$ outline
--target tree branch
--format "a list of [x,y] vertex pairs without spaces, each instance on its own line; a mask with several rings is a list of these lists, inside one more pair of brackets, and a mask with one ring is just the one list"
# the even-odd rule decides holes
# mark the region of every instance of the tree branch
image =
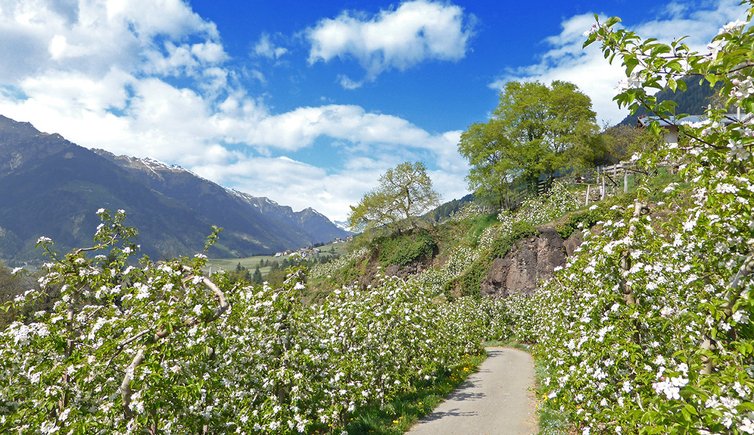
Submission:
[[[122,398],[125,418],[129,419],[133,417],[133,412],[130,407],[132,393],[131,392],[130,384],[133,379],[134,371],[145,358],[145,349],[141,347],[126,370],[118,392]],[[229,308],[229,304],[222,290],[214,283],[206,277],[200,276],[200,282],[212,291],[218,302],[218,306],[210,317],[205,319],[206,323],[213,322],[223,314]],[[159,341],[166,338],[173,332],[183,327],[192,327],[202,322],[202,319],[198,317],[189,317],[180,324],[171,329],[163,327],[156,331],[153,336],[153,341]],[[118,349],[108,362],[108,365],[130,344],[150,333],[153,329],[147,329],[123,341],[118,345]],[[192,272],[192,270],[185,265],[183,271]],[[189,275],[186,279],[193,279],[195,275]]]
[[119,389],[119,393],[122,399],[124,411],[124,417],[128,420],[133,417],[133,412],[130,406],[131,404],[132,393],[130,384],[133,378],[136,367],[145,359],[145,352],[143,348],[137,352],[128,368],[127,368]]
[[[729,288],[726,294],[728,300],[723,308],[724,314],[722,321],[726,321],[733,315],[732,308],[741,296],[739,291],[742,279],[754,273],[754,255],[749,255],[734,276],[728,286]],[[702,358],[703,367],[700,374],[711,374],[714,367],[712,360],[708,355],[703,355]],[[716,342],[709,334],[705,334],[701,347],[705,351],[712,351],[713,346]]]

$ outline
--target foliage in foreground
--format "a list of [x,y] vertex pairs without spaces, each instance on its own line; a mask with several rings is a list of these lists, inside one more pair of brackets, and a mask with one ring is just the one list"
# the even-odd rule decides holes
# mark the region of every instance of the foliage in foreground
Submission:
[[[491,301],[481,305],[469,300],[438,304],[427,291],[396,278],[384,278],[371,289],[344,288],[333,292],[320,304],[302,304],[304,270],[294,269],[282,288],[239,286],[217,273],[210,279],[202,274],[203,256],[155,262],[143,259],[137,267],[128,264],[134,248],[128,240],[135,232],[123,225],[124,213],[99,210],[103,220],[92,248],[75,251],[46,265],[47,272],[40,280],[40,290],[31,290],[11,303],[20,314],[54,291],[59,295],[52,307],[21,316],[0,334],[0,430],[28,432],[154,432],[177,433],[222,432],[328,432],[342,429],[361,407],[380,407],[444,375],[470,355],[479,353],[484,338],[499,338],[505,333],[502,306]],[[50,250],[52,241],[43,237],[39,242]]]
[[[614,216],[603,216],[600,233],[588,234],[579,252],[533,299],[513,299],[507,302],[513,319],[527,319],[514,334],[538,342],[535,352],[549,375],[543,382],[551,410],[559,410],[586,433],[754,433],[754,297],[754,236],[753,219],[754,191],[752,114],[730,120],[722,110],[708,110],[708,119],[698,124],[679,126],[688,139],[687,147],[671,144],[639,162],[649,166],[664,160],[678,163],[694,203],[686,207],[684,198],[674,196],[675,183],[666,189],[670,204],[650,206],[651,191],[641,189],[635,203],[627,207],[614,206]],[[754,113],[751,53],[754,29],[742,20],[725,26],[710,44],[711,54],[692,53],[680,40],[668,45],[652,40],[642,40],[630,31],[614,28],[617,18],[594,27],[587,43],[601,41],[606,56],[621,59],[629,77],[626,89],[616,98],[619,103],[637,106],[644,103],[666,117],[673,104],[657,103],[646,92],[646,87],[682,87],[679,77],[689,74],[703,75],[709,83],[720,82],[727,109],[736,106]]]

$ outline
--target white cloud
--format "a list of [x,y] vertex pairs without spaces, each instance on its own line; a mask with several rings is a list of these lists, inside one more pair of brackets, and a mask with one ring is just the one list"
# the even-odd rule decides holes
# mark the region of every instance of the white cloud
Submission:
[[[443,137],[437,137],[399,117],[367,112],[359,106],[351,105],[327,105],[312,107],[302,107],[282,114],[266,116],[251,130],[245,131],[244,139],[249,143],[291,150],[296,150],[310,146],[317,138],[324,136],[356,142],[379,143],[393,145],[402,145],[432,149],[438,146],[438,141]],[[245,125],[238,125],[240,135]]]
[[468,193],[464,178],[468,171],[467,163],[456,151],[461,132],[455,131],[433,135],[400,118],[366,112],[362,107],[341,105],[301,108],[278,115],[267,115],[243,122],[238,119],[224,118],[222,123],[223,133],[238,140],[235,135],[243,135],[244,142],[272,148],[294,151],[313,146],[318,139],[324,138],[334,142],[346,160],[340,168],[321,169],[283,156],[273,157],[252,157],[236,153],[214,164],[199,164],[191,166],[202,176],[256,195],[268,196],[297,208],[311,206],[334,219],[344,220],[348,212],[348,206],[356,203],[365,192],[374,187],[380,174],[403,161],[423,160],[429,162],[432,168],[431,175],[439,192],[447,199],[457,198]]
[[279,59],[289,51],[285,47],[277,46],[273,43],[269,34],[263,33],[258,41],[252,49],[252,54],[256,56],[263,57],[274,60]]
[[[373,81],[382,72],[389,69],[404,70],[430,59],[453,61],[461,60],[465,55],[472,32],[468,19],[464,23],[464,11],[458,6],[422,0],[404,2],[396,10],[384,10],[372,18],[367,18],[362,14],[343,13],[335,19],[324,19],[306,31],[311,47],[309,57],[309,63],[327,62],[337,57],[342,59],[354,57],[366,71],[365,81]],[[347,90],[359,87],[363,82],[341,76],[339,81]]]
[[[611,66],[599,50],[598,44],[594,44],[585,50],[581,49],[584,39],[582,33],[590,28],[594,21],[593,12],[566,18],[561,24],[561,32],[545,39],[550,48],[540,58],[539,63],[508,71],[489,85],[495,89],[501,89],[508,80],[535,80],[547,83],[557,80],[569,81],[575,84],[592,99],[593,108],[597,113],[598,121],[613,124],[622,120],[629,113],[624,109],[619,109],[612,99],[617,92],[617,83],[626,77],[618,59]],[[689,35],[685,42],[695,49],[702,50],[722,25],[741,16],[744,10],[739,4],[738,0],[719,0],[693,6],[674,2],[668,5],[660,18],[636,24],[622,23],[645,38],[653,37],[663,41],[669,41],[682,36]]]
[[[80,145],[107,149],[113,153],[155,158],[181,165],[222,184],[300,208],[312,206],[334,218],[343,220],[349,209],[373,185],[384,170],[404,160],[423,159],[436,171],[441,193],[452,195],[465,188],[466,163],[457,153],[458,132],[430,133],[398,117],[366,111],[359,106],[334,104],[299,108],[275,114],[238,84],[237,73],[225,64],[228,58],[214,24],[203,20],[181,1],[111,1],[106,4],[84,0],[63,3],[52,0],[19,1],[0,4],[0,114],[22,121],[29,121],[42,131],[57,132]],[[323,141],[331,141],[344,162],[340,168],[320,168],[285,156]],[[264,82],[264,75],[253,70],[247,74]],[[278,48],[271,48],[274,57],[284,55]]]
[[298,210],[308,207],[313,207],[332,219],[342,220],[346,218],[350,205],[356,203],[362,194],[372,187],[380,172],[376,171],[347,171],[336,173],[330,173],[320,168],[284,157],[270,158],[245,158],[229,165],[204,165],[193,168],[198,174],[210,179],[219,180],[226,185],[233,185],[238,189],[256,196],[266,196],[274,199],[285,198],[284,204],[289,205]]
[[[125,23],[135,29],[135,33],[141,38],[148,39],[160,34],[178,38],[187,34],[201,32],[215,39],[219,36],[214,23],[206,21],[197,14],[182,0],[109,0],[106,5],[107,18],[111,23],[116,22]],[[83,17],[92,20],[99,18],[99,14],[87,15]],[[80,1],[79,8],[89,3]],[[80,11],[79,18],[84,15]]]
[[[352,157],[346,164],[344,170],[330,171],[285,157],[262,157],[240,158],[232,163],[198,165],[193,168],[200,176],[234,186],[240,190],[254,195],[286,199],[285,204],[297,209],[312,207],[334,220],[346,220],[350,205],[355,205],[364,193],[376,186],[377,180],[384,171],[402,161],[399,155],[386,154]],[[429,171],[435,187],[446,199],[459,198],[467,193],[463,175],[442,170]]]
[[251,78],[258,81],[258,82],[262,84],[266,84],[267,83],[267,79],[264,74],[260,71],[256,69],[251,69],[247,71],[247,75]]

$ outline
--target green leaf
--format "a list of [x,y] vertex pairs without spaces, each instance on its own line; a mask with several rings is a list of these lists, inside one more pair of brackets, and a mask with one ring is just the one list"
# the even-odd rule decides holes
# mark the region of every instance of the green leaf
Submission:
[[636,57],[630,56],[632,57],[627,57],[624,59],[624,63],[626,70],[626,74],[627,76],[631,75],[631,74],[635,68],[639,63],[638,59]]
[[611,27],[618,23],[622,22],[621,18],[614,16],[609,18],[608,19],[605,23],[605,24],[607,27]]
[[698,413],[695,407],[690,404],[685,404],[683,409],[690,415],[698,416]]

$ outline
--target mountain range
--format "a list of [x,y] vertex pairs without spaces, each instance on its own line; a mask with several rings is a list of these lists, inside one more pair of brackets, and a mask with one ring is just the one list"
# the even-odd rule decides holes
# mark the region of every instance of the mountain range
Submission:
[[144,253],[156,258],[193,254],[201,251],[212,224],[224,228],[210,254],[216,257],[242,257],[293,249],[329,241],[350,234],[313,209],[309,208],[296,212],[267,198],[254,196],[221,186],[180,167],[165,164],[154,160],[115,155],[103,150],[92,150],[76,145],[59,135],[40,132],[30,124],[15,121],[0,115],[0,259],[9,264],[39,260],[40,252],[34,248],[38,236],[52,237],[57,251],[64,252],[72,248],[91,245],[93,234],[99,222],[96,212],[98,208],[123,209],[128,213],[126,223],[139,229],[138,243]]
[[[699,115],[703,113],[709,104],[716,104],[715,99],[716,95],[720,88],[720,84],[714,87],[710,86],[709,82],[696,77],[686,77],[680,80],[685,82],[687,89],[684,91],[679,91],[675,92],[667,88],[662,89],[655,94],[658,102],[669,100],[674,101],[677,105],[675,111],[678,114]],[[618,125],[624,125],[635,126],[639,117],[653,114],[642,107],[634,114],[626,116]]]

